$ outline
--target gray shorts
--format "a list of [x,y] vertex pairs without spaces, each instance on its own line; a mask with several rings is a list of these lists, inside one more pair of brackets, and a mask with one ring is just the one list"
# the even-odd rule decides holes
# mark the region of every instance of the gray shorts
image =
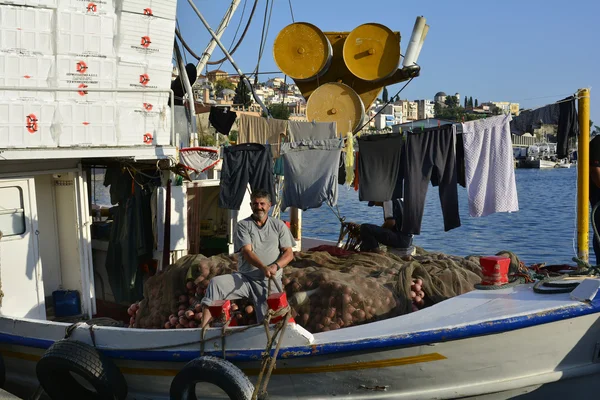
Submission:
[[[246,298],[252,299],[256,312],[257,322],[262,322],[267,312],[268,308],[267,301],[269,279],[255,280],[239,272],[234,272],[230,274],[217,276],[211,279],[201,304],[208,306],[217,300],[232,300]],[[277,285],[271,283],[271,293],[278,293]],[[281,278],[277,276],[276,280],[279,286],[282,287]]]

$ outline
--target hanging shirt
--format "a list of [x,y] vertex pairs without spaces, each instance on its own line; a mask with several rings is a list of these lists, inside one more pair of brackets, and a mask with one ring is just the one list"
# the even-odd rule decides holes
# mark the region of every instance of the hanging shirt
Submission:
[[560,111],[559,104],[555,103],[532,110],[527,110],[520,112],[519,116],[513,118],[510,124],[510,131],[517,135],[521,135],[527,132],[533,133],[533,128],[539,128],[543,124],[557,124],[560,116]]
[[214,106],[210,108],[209,120],[211,124],[218,132],[223,134],[228,135],[234,122],[235,122],[237,114],[232,111],[230,111],[228,107],[214,107]]
[[313,122],[289,121],[288,125],[289,133],[289,141],[296,142],[306,140],[321,140],[334,139],[337,137],[336,128],[336,122]]
[[514,170],[510,124],[511,118],[510,114],[462,123],[465,160],[465,171],[470,215],[474,217],[485,216],[497,212],[511,212],[519,210]]
[[241,113],[238,117],[238,125],[239,129],[238,138],[238,144],[249,143],[269,144],[270,145],[273,158],[278,158],[280,153],[280,136],[284,135],[285,137],[288,124],[288,120],[282,120],[253,116]]
[[558,158],[564,158],[568,156],[568,141],[569,137],[578,136],[579,134],[579,127],[578,116],[575,103],[575,98],[571,96],[564,99],[559,102],[560,115],[559,116],[557,132],[557,145],[556,154]]
[[343,143],[342,139],[327,139],[329,140],[282,143],[282,157],[284,161],[284,174],[285,184],[283,190],[281,210],[285,211],[288,207],[294,207],[304,210],[312,208],[318,208],[325,202],[331,206],[337,205],[338,190],[337,192],[339,164]]

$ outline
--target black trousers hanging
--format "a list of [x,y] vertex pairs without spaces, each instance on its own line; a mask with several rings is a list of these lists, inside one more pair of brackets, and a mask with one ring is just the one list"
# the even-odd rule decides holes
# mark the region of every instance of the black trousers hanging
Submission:
[[427,129],[407,135],[403,160],[404,164],[404,212],[402,228],[403,233],[419,235],[420,231],[428,186],[432,178],[439,186],[439,194],[446,232],[461,225],[459,216],[457,183],[456,160],[454,141],[454,134],[452,124],[440,127]]
[[219,207],[227,209],[239,210],[249,183],[252,191],[260,189],[267,191],[271,196],[271,201],[275,200],[273,168],[273,159],[270,146],[254,143],[246,143],[224,148],[223,161],[223,165],[221,173],[219,199]]
[[385,201],[392,200],[395,192],[396,184],[401,164],[403,142],[401,133],[393,133],[392,134],[370,135],[363,136],[358,139],[359,151],[358,165],[359,183],[359,201]]

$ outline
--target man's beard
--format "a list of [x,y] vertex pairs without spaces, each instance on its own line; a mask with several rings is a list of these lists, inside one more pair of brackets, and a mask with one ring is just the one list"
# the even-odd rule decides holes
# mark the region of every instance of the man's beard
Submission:
[[254,211],[253,214],[252,214],[255,219],[261,220],[265,218],[267,214],[267,212],[263,211]]

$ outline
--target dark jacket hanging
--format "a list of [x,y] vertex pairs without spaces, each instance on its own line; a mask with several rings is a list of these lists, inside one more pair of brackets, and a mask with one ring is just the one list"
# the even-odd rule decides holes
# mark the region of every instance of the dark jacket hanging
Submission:
[[560,114],[558,122],[557,137],[557,148],[556,152],[558,158],[564,158],[568,156],[568,141],[569,137],[578,136],[579,134],[579,129],[578,116],[575,103],[575,98],[571,96],[559,101]]

